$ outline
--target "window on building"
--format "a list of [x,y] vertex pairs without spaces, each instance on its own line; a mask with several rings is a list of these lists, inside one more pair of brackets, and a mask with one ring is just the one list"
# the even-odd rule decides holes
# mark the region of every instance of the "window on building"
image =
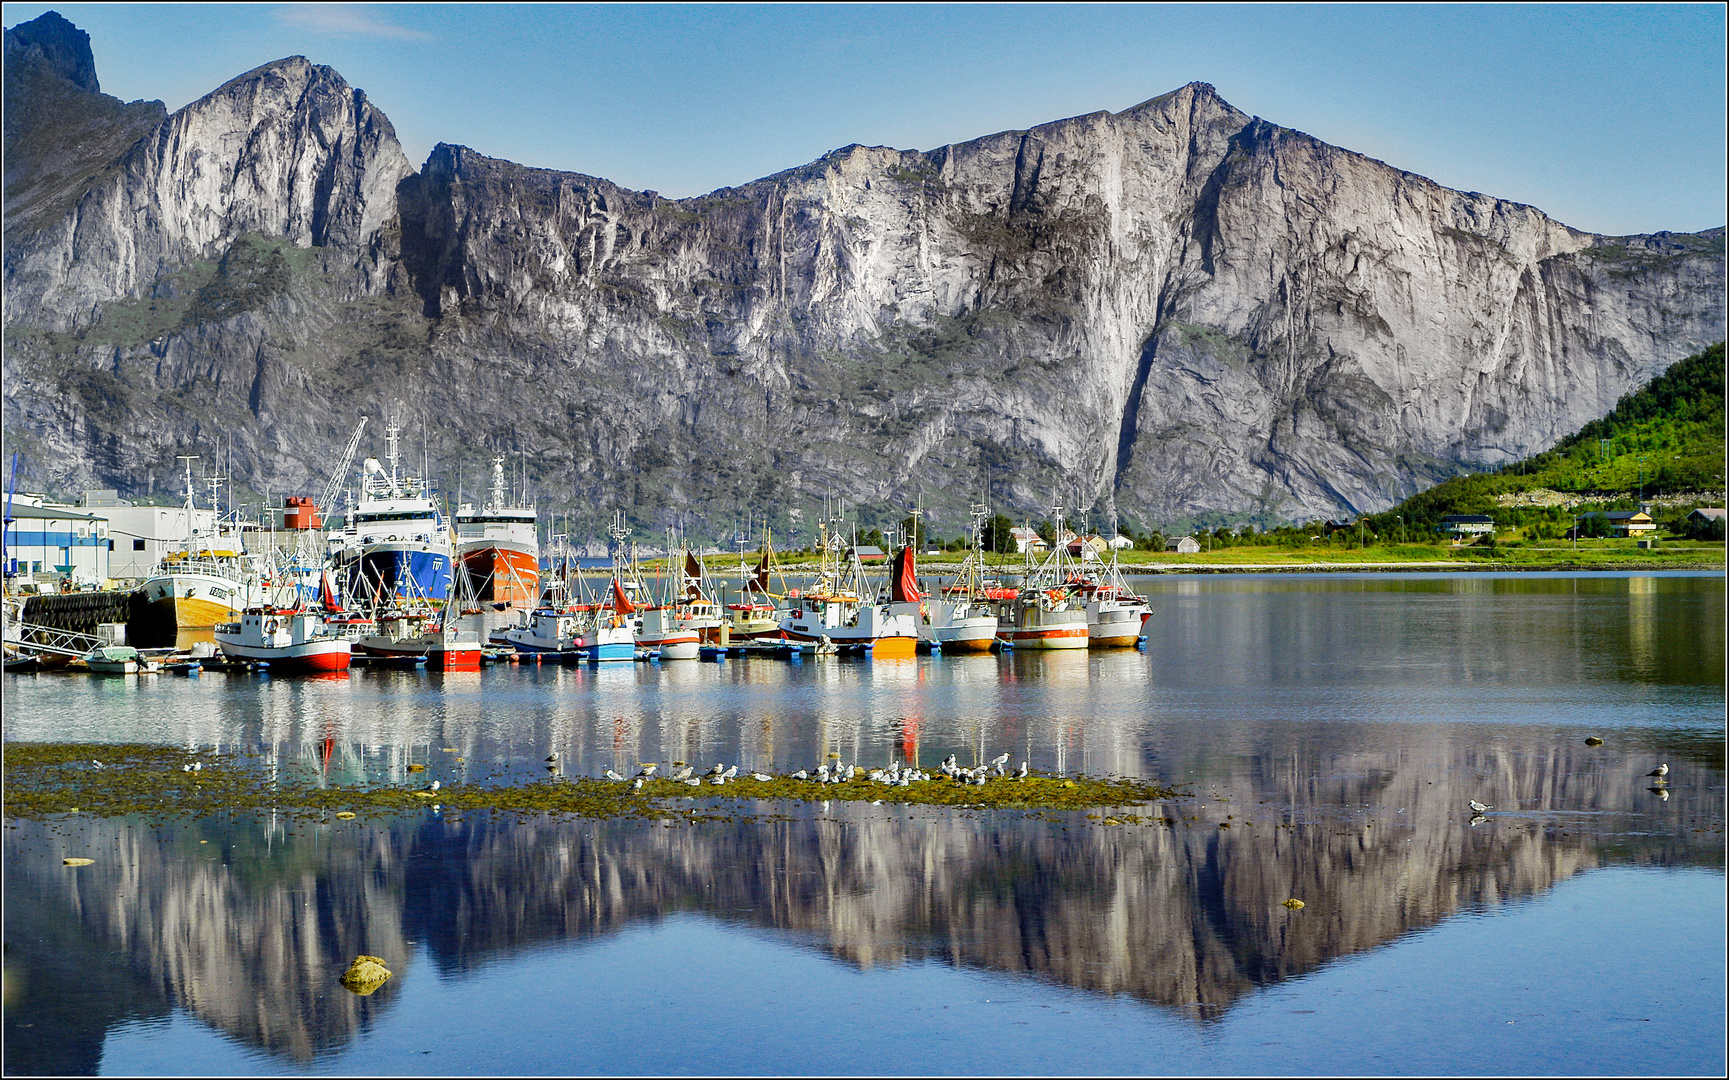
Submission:
[[109,539],[107,542],[107,550],[111,552],[115,549],[113,539]]
[[142,551],[146,550],[146,541],[143,539],[134,539],[133,544],[133,551]]

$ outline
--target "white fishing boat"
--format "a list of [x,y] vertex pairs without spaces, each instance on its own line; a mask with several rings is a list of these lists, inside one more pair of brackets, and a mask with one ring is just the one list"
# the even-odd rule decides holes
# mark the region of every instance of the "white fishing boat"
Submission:
[[[641,608],[635,630],[636,645],[654,651],[662,661],[698,659],[703,639],[698,625],[686,625],[684,615],[688,606],[704,602],[701,590],[701,565],[688,550],[679,549],[683,559],[674,556],[673,533],[668,529],[668,565],[660,596]],[[674,571],[682,565],[682,572]]]
[[1088,625],[1089,648],[1135,647],[1145,632],[1145,627],[1151,616],[1151,609],[1145,598],[1131,588],[1121,574],[1117,556],[1113,550],[1111,561],[1101,570],[1090,570],[1070,590],[1086,609]]
[[248,609],[238,622],[216,628],[215,636],[218,647],[230,659],[268,665],[272,673],[311,673],[347,670],[351,659],[351,641],[327,631],[318,612],[306,609],[280,609],[268,606]]
[[817,584],[800,598],[791,599],[780,623],[783,636],[794,641],[820,643],[826,638],[841,653],[866,653],[881,660],[916,656],[920,600],[912,576],[911,548],[903,548],[886,597],[880,594],[867,577],[854,545],[846,544],[823,524],[819,526],[823,560]]
[[[1067,554],[1066,545],[1055,543],[1045,561],[1034,568],[1030,563],[1023,586],[1013,600],[1007,603],[999,618],[998,639],[1017,649],[1044,650],[1087,649],[1089,632],[1086,608],[1070,591],[1070,586],[1082,577]],[[1056,536],[1060,539],[1063,534],[1062,507],[1056,504],[1052,509]]]
[[983,581],[982,524],[985,510],[975,507],[973,511],[973,549],[953,579],[925,603],[925,616],[919,626],[920,637],[944,653],[987,652],[997,647],[998,617],[992,598]]
[[634,627],[637,605],[626,590],[624,582],[628,576],[621,567],[624,549],[623,544],[628,535],[622,524],[621,515],[615,513],[615,520],[609,532],[613,540],[612,557],[614,574],[610,585],[608,602],[594,608],[585,623],[579,627],[574,646],[591,662],[626,661],[636,659],[636,641]]
[[544,606],[527,613],[524,622],[505,630],[502,635],[495,635],[495,640],[524,652],[567,652],[576,648],[576,640],[580,631],[581,612],[569,606]]

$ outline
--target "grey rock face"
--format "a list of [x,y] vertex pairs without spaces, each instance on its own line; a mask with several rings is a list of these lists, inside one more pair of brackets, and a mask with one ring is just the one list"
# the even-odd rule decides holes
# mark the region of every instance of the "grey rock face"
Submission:
[[1675,361],[1721,337],[1724,314],[1723,232],[1609,239],[1571,230],[1529,207],[1451,189],[1243,114],[1197,83],[1117,114],[1098,113],[922,153],[855,146],[743,187],[676,202],[578,174],[533,169],[440,145],[417,174],[404,159],[386,119],[330,70],[293,58],[252,71],[163,121],[97,178],[70,208],[14,232],[9,174],[7,428],[60,484],[149,489],[196,438],[229,440],[237,476],[257,491],[313,490],[358,414],[402,408],[437,474],[474,476],[493,448],[524,452],[542,500],[596,527],[621,505],[639,522],[725,529],[749,507],[779,523],[831,490],[883,519],[922,499],[938,532],[953,533],[982,491],[1011,512],[1038,512],[1053,496],[1148,527],[1207,513],[1278,519],[1378,509],[1442,476],[1542,449]]

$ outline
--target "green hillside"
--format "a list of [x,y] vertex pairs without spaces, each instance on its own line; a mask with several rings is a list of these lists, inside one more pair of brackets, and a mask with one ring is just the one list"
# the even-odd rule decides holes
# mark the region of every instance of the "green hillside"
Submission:
[[1414,533],[1433,529],[1445,514],[1494,513],[1498,522],[1516,526],[1530,524],[1524,518],[1565,518],[1558,508],[1547,512],[1540,508],[1509,510],[1496,504],[1497,495],[1542,490],[1599,496],[1604,506],[1662,494],[1723,490],[1725,465],[1725,347],[1722,342],[1677,363],[1640,390],[1626,395],[1608,415],[1583,427],[1550,450],[1491,472],[1457,477],[1418,494],[1387,511],[1367,518],[1371,529],[1381,533],[1402,523]]

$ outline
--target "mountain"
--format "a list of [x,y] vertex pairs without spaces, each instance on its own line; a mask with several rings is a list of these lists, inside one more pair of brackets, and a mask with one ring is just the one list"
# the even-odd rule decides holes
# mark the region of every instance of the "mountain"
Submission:
[[[1239,112],[1199,82],[1140,104],[920,152],[856,145],[744,186],[680,201],[442,145],[415,171],[383,114],[334,72],[297,57],[262,66],[151,125],[100,91],[76,29],[43,48],[49,16],[6,31],[6,436],[52,486],[110,485],[140,496],[172,488],[175,453],[221,453],[252,492],[317,491],[358,416],[400,411],[408,442],[451,487],[475,477],[494,450],[523,454],[541,502],[596,530],[616,505],[641,525],[681,524],[714,536],[751,511],[785,528],[830,491],[885,522],[922,500],[936,533],[956,533],[981,493],[1012,514],[1039,512],[1053,497],[1148,528],[1193,517],[1299,518],[1380,509],[1443,478],[1542,451],[1678,360],[1723,337],[1724,231],[1609,238],[1573,230],[1526,206],[1455,190]],[[62,117],[102,115],[108,138],[68,167]],[[11,166],[15,145],[49,164]],[[40,57],[15,79],[14,49]]]

